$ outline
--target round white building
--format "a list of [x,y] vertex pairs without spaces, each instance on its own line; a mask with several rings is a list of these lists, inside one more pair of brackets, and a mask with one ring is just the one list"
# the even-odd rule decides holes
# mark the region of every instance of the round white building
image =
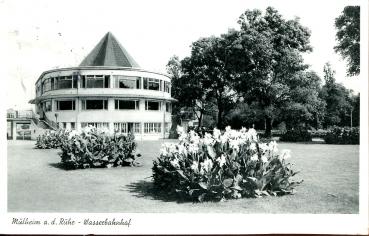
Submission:
[[78,130],[87,126],[93,126],[99,128],[105,128],[120,133],[134,133],[137,139],[156,139],[168,137],[171,124],[171,104],[175,99],[171,98],[171,80],[169,76],[141,69],[137,63],[120,44],[109,31],[78,67],[54,69],[43,72],[36,83],[36,98],[30,101],[36,105],[36,112],[40,118],[53,127]]

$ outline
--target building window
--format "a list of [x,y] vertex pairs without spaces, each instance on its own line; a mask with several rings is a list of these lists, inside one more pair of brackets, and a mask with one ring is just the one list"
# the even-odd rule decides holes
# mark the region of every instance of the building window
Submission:
[[108,108],[108,100],[82,100],[82,110],[107,110]]
[[166,112],[171,112],[171,103],[168,103],[167,101],[166,106]]
[[129,100],[115,100],[115,109],[118,110],[139,110],[139,101]]
[[109,84],[110,76],[108,75],[85,75],[83,76],[82,77],[82,88],[109,88]]
[[43,84],[43,92],[46,92],[52,90],[52,86],[51,85],[52,83],[51,78],[47,78],[49,79],[45,79],[42,84]]
[[140,133],[140,123],[133,123],[134,133]]
[[159,79],[147,78],[143,78],[144,82],[144,89],[152,90],[156,90],[159,91],[160,89],[160,81]]
[[140,133],[140,123],[126,122],[120,122],[118,123],[114,123],[114,132],[119,133]]
[[161,123],[144,123],[144,133],[161,133]]
[[141,77],[137,77],[136,80],[136,87],[137,89],[141,89],[142,88],[141,83]]
[[75,110],[75,101],[73,100],[66,100],[62,101],[57,101],[57,110]]
[[75,130],[75,122],[71,122],[70,125],[71,123],[71,129],[74,130]]
[[108,128],[109,126],[107,122],[81,122],[81,128],[84,128],[90,126],[94,127],[98,129],[104,128]]
[[157,110],[155,111],[161,110],[161,102],[155,101],[145,101],[145,110]]
[[58,77],[54,78],[54,88],[57,89],[64,89],[73,88],[72,76],[60,76],[62,77]]
[[43,104],[43,110],[46,112],[52,111],[52,102],[50,101],[45,101]]
[[115,88],[120,88],[135,89],[139,89],[140,87],[140,82],[141,78],[139,77],[132,76],[114,75],[115,84]]
[[170,93],[170,82],[166,82],[165,80],[164,85],[164,92]]
[[77,88],[78,86],[78,76],[79,75],[75,74],[73,76],[73,88]]

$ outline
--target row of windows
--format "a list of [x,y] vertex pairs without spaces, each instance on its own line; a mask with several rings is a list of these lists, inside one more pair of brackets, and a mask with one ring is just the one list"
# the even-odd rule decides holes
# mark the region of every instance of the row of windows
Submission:
[[[116,122],[118,123],[114,123],[114,132],[119,133],[140,133],[141,131],[141,127],[140,123],[136,122]],[[144,123],[144,133],[148,134],[157,133],[161,133],[162,123],[156,122],[147,122],[149,123]],[[105,122],[81,122],[81,127],[84,128],[90,126],[94,127],[98,129],[104,128],[108,128],[109,127],[109,123]],[[59,127],[65,129],[67,128],[67,122],[59,122]],[[165,132],[169,132],[170,127],[170,123],[165,123]],[[75,128],[75,122],[71,122],[70,124],[72,125],[70,127],[73,131]]]
[[[170,82],[165,81],[158,79],[142,77],[133,76],[113,75],[81,75],[81,83],[80,88],[110,88],[110,80],[112,76],[113,82],[113,88],[132,89],[141,89],[161,91],[165,92],[170,93]],[[74,75],[72,76],[63,76],[48,78],[44,80],[41,84],[36,86],[36,93],[38,96],[48,91],[53,90],[61,89],[78,88],[78,75]]]
[[[108,110],[108,101],[106,98],[101,100],[82,100],[82,110]],[[115,110],[139,110],[139,100],[115,100]],[[60,101],[56,101],[56,110],[75,110],[76,108],[75,104],[75,100],[62,100]],[[145,100],[145,110],[152,111],[161,111],[163,102],[157,101],[151,101]],[[42,103],[42,109],[46,112],[52,111],[52,101],[46,101]],[[171,112],[171,103],[165,103],[166,112]]]

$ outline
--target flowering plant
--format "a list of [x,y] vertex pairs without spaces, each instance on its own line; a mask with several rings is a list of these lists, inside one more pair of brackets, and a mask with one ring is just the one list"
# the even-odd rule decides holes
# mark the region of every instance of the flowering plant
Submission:
[[71,131],[68,135],[68,137],[64,139],[60,147],[62,151],[60,154],[61,160],[65,167],[69,169],[103,167],[129,166],[133,166],[138,164],[135,159],[136,156],[140,156],[140,154],[135,155],[136,149],[136,144],[134,140],[134,136],[131,134],[126,135],[120,134],[110,134],[109,132],[91,127],[87,127],[81,131]]
[[259,143],[256,131],[252,129],[247,130],[244,128],[239,131],[233,130],[228,126],[223,134],[218,129],[214,129],[213,134],[206,133],[202,139],[193,131],[186,133],[181,126],[176,128],[179,135],[179,143],[164,143],[161,149],[160,156],[154,161],[152,170],[153,174],[154,184],[160,189],[173,194],[178,194],[182,197],[200,201],[209,200],[221,200],[233,198],[250,197],[258,197],[266,195],[270,195],[274,196],[288,194],[292,194],[295,186],[299,185],[302,181],[292,181],[291,177],[297,174],[291,169],[291,165],[285,161],[290,157],[290,150],[284,150],[279,152],[275,141],[268,143]]
[[42,134],[37,137],[35,147],[38,149],[52,149],[59,148],[63,140],[69,135],[69,131],[62,129],[55,131],[47,130]]

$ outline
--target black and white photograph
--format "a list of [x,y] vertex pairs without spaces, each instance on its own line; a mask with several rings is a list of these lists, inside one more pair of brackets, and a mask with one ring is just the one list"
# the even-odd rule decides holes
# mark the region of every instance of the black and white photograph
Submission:
[[1,38],[4,43],[1,58],[5,68],[2,102],[3,118],[6,112],[6,140],[3,134],[1,166],[0,233],[39,234],[253,234],[257,233],[342,234],[368,235],[368,2],[364,0],[315,1],[269,0],[256,1],[226,0],[175,1],[157,0],[120,1],[116,0],[92,1],[0,0]]

